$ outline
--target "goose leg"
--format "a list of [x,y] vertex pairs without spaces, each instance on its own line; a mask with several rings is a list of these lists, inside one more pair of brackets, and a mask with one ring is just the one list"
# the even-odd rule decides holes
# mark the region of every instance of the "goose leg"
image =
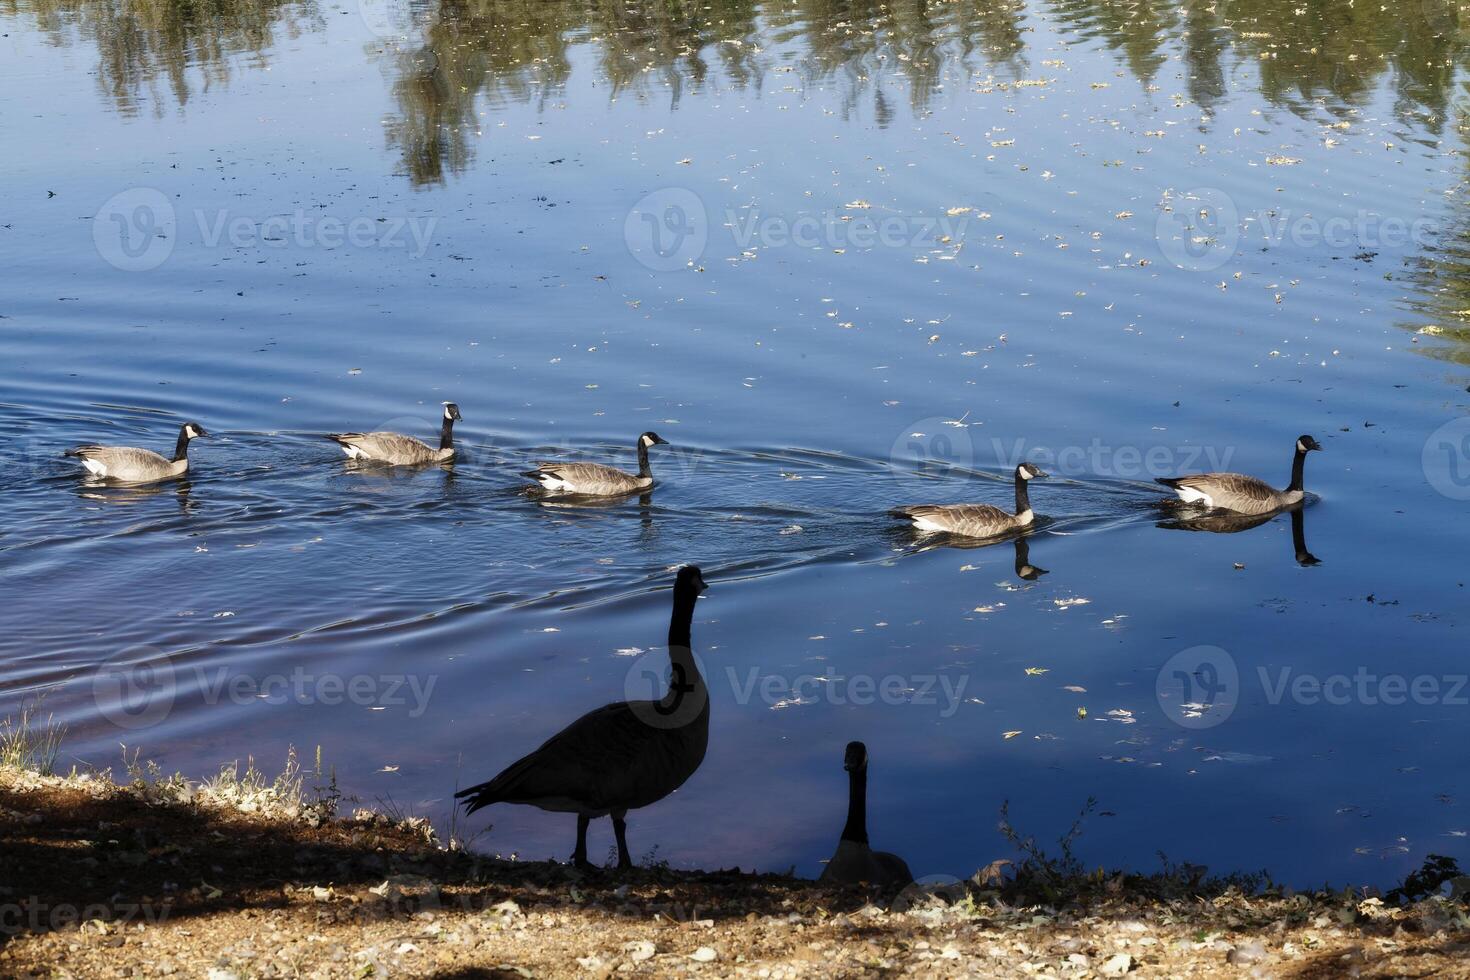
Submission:
[[619,870],[633,867],[626,840],[626,810],[616,811],[611,814],[619,856],[618,865]]
[[590,817],[578,813],[577,822],[577,843],[572,858],[574,866],[585,870],[593,867],[587,859],[586,840]]

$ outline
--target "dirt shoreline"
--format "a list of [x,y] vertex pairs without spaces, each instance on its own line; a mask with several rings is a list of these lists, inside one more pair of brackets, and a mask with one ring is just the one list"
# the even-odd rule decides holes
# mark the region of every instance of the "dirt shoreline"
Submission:
[[998,889],[963,882],[934,894],[877,895],[775,875],[654,869],[588,874],[554,863],[509,862],[442,848],[422,821],[396,821],[364,810],[339,820],[313,804],[208,791],[177,781],[119,786],[104,776],[48,777],[0,767],[0,977],[414,977],[729,976],[775,978],[812,976],[1057,977],[1119,976],[1470,976],[1470,921],[1464,905],[1434,898],[1403,909],[1347,893],[1244,895],[1233,889],[1205,897],[1184,886],[1173,897],[1099,878],[1089,900],[1056,907],[1007,903]]

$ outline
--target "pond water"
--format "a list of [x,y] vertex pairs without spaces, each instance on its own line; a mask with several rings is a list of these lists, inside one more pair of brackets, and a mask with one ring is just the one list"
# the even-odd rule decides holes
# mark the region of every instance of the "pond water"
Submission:
[[[0,203],[0,717],[32,704],[68,728],[61,764],[120,765],[122,748],[197,778],[249,755],[267,772],[318,747],[346,793],[448,823],[454,788],[487,778],[588,708],[650,690],[662,663],[672,568],[697,562],[711,585],[693,628],[713,694],[712,744],[702,768],[676,795],[630,817],[631,847],[677,865],[819,872],[844,820],[843,744],[868,742],[871,838],[923,875],[965,875],[1010,851],[995,826],[1004,802],[1017,829],[1050,842],[1096,797],[1077,850],[1088,863],[1152,870],[1160,853],[1219,871],[1264,868],[1291,884],[1394,882],[1431,852],[1466,857],[1470,719],[1464,589],[1470,467],[1470,260],[1464,90],[1470,11],[1454,4],[1001,2],[604,4],[563,2],[0,0],[0,105],[6,193]],[[1306,463],[1309,507],[1244,530],[1174,527],[1153,478],[1222,466],[1286,484],[1294,439],[1306,432],[1325,446]],[[973,549],[911,535],[885,514],[902,503],[1011,500],[1010,472],[1024,458],[1052,474],[1031,491],[1042,522],[1024,543]],[[534,461],[567,456],[631,466],[636,434],[653,429],[672,444],[653,450],[654,494],[601,507],[550,506],[521,492]],[[140,490],[89,485],[63,450],[88,441],[167,449],[188,419],[208,427],[187,481]],[[458,463],[405,473],[353,469],[321,433],[379,428],[431,437],[445,399],[461,405]],[[499,805],[456,827],[487,852],[566,858],[573,820]]]

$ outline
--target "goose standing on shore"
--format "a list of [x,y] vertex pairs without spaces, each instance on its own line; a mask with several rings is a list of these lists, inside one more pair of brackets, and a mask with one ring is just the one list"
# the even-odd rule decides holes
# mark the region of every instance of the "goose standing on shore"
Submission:
[[204,428],[195,422],[185,422],[180,428],[173,459],[168,459],[153,451],[139,448],[95,445],[82,445],[66,451],[65,456],[78,458],[90,474],[98,478],[120,483],[147,483],[182,476],[189,470],[187,454],[189,443],[195,438],[209,436]]
[[944,532],[979,538],[996,537],[1030,526],[1034,521],[1035,516],[1029,501],[1028,484],[1031,479],[1043,478],[1047,475],[1032,463],[1021,463],[1014,472],[1016,512],[1012,514],[989,504],[915,505],[896,508],[889,512],[892,516],[908,520],[916,530],[931,532]]
[[636,443],[639,468],[635,475],[604,464],[569,462],[542,462],[534,469],[521,474],[538,482],[543,489],[552,493],[593,496],[617,496],[652,489],[654,482],[649,465],[648,448],[654,445],[668,445],[667,441],[651,431],[640,434]]
[[1302,502],[1304,498],[1303,481],[1304,462],[1308,452],[1322,450],[1321,446],[1311,435],[1301,435],[1296,442],[1290,483],[1285,490],[1277,490],[1259,478],[1233,473],[1209,473],[1173,478],[1157,478],[1156,482],[1175,490],[1180,500],[1186,503],[1248,515],[1267,514]]
[[707,750],[710,712],[708,690],[692,653],[690,628],[695,603],[706,585],[697,566],[684,566],[676,576],[668,641],[671,675],[668,692],[658,701],[615,702],[582,716],[494,778],[456,793],[468,815],[497,802],[533,805],[547,811],[577,813],[577,840],[572,860],[577,867],[592,868],[587,859],[586,835],[590,819],[611,815],[618,849],[618,869],[633,866],[626,842],[626,811],[646,807],[676,791],[700,766]]
[[846,885],[863,883],[884,888],[902,887],[911,884],[914,879],[905,861],[893,853],[874,851],[869,844],[866,821],[866,788],[868,757],[864,742],[853,741],[846,746],[844,765],[849,777],[849,802],[847,819],[836,850],[819,877],[819,882]]
[[440,439],[440,444],[437,450],[416,438],[391,432],[378,432],[327,434],[326,438],[339,444],[345,454],[351,459],[395,465],[418,465],[447,462],[454,458],[453,423],[463,418],[456,403],[444,402]]

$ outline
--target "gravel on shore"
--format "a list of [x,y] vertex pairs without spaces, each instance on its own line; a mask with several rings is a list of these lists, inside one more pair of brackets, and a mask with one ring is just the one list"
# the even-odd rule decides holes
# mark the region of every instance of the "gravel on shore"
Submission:
[[411,977],[733,976],[744,977],[1113,977],[1128,976],[1375,977],[1408,976],[1470,977],[1470,919],[1463,904],[1433,898],[1402,909],[1348,892],[1246,895],[1232,888],[1215,895],[1132,893],[1122,876],[1087,901],[1059,906],[1011,904],[977,881],[892,895],[828,888],[787,876],[654,869],[586,874],[556,863],[507,861],[444,849],[422,821],[403,821],[364,811],[339,819],[305,806],[278,808],[194,792],[181,783],[162,793],[143,785],[119,786],[106,776],[48,777],[0,767],[0,976],[9,977]]

